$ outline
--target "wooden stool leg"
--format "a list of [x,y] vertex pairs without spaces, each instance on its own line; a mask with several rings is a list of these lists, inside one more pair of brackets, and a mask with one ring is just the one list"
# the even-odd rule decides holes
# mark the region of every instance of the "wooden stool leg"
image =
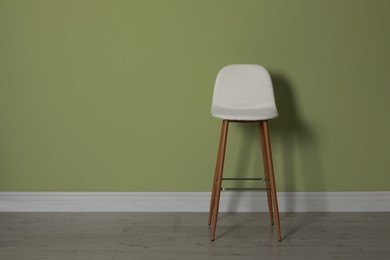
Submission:
[[[213,214],[214,203],[215,197],[215,192],[217,182],[217,178],[218,166],[216,166],[213,182],[212,192],[211,193],[210,206],[208,218],[208,225],[210,225],[212,220]],[[219,165],[218,160],[217,158],[217,165]],[[219,158],[218,154],[217,157],[218,158]],[[219,155],[219,152],[218,153]]]
[[271,225],[274,225],[274,220],[273,209],[271,191],[270,186],[270,182],[267,158],[266,153],[265,145],[265,141],[264,132],[262,126],[263,122],[259,122],[260,136],[262,152],[263,161],[264,171],[266,182],[265,180],[267,191],[267,197],[269,212],[270,219]]
[[213,215],[214,203],[216,190],[217,182],[217,178],[219,170],[220,160],[220,155],[222,151],[222,145],[225,141],[224,140],[224,133],[225,129],[224,128],[224,124],[222,123],[220,138],[218,151],[217,156],[216,164],[215,168],[215,172],[213,182],[213,184],[211,196],[209,213],[208,220],[208,225],[210,225],[212,220]]
[[275,218],[278,240],[281,241],[281,237],[280,222],[278,205],[275,181],[273,169],[272,157],[270,141],[270,137],[268,128],[268,124],[267,120],[266,120],[262,122],[263,133],[264,131],[265,146],[267,161],[267,166],[269,174],[271,192],[271,196],[273,201],[273,205]]
[[214,202],[212,202],[213,206],[212,212],[212,226],[211,241],[214,241],[215,237],[216,227],[218,217],[219,203],[220,199],[221,187],[223,172],[224,161],[225,157],[226,145],[228,130],[229,121],[227,120],[223,120],[222,126],[221,133],[220,145],[217,160],[216,173],[214,195]]

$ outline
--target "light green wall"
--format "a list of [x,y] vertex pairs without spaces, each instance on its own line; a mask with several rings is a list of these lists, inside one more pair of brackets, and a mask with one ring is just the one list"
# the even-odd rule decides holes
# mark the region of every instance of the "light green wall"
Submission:
[[[359,1],[337,0],[256,0],[137,0],[109,1],[81,0],[0,0],[0,191],[209,191],[211,184],[221,121],[211,117],[209,111],[214,80],[219,68],[234,63],[258,63],[269,69],[273,78],[280,118],[270,122],[275,168],[279,191],[333,191],[390,190],[389,158],[390,152],[390,105],[390,1],[372,0]],[[225,176],[249,176],[261,171],[259,143],[255,126],[231,125]]]

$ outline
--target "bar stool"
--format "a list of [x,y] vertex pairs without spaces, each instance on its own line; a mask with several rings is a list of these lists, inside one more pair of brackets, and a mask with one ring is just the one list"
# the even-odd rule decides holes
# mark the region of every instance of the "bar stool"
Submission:
[[[265,181],[266,188],[255,188],[267,191],[267,196],[270,220],[272,225],[276,224],[276,228],[278,240],[281,241],[280,221],[274,175],[268,124],[268,120],[278,116],[271,79],[269,74],[266,69],[261,66],[252,64],[235,64],[226,66],[220,70],[217,76],[214,88],[211,111],[211,115],[222,120],[222,125],[218,152],[211,196],[210,208],[208,220],[208,225],[212,224],[211,242],[215,240],[215,235],[218,215],[220,196],[221,190],[247,190],[251,188],[222,188],[222,180],[258,180]],[[259,127],[265,178],[223,178],[223,171],[229,122],[240,123],[257,123]]]

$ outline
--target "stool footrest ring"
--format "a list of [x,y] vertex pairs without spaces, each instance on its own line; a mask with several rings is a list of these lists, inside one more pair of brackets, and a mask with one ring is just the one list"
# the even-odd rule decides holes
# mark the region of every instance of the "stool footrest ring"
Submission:
[[222,178],[222,180],[251,180],[264,181],[268,181],[268,179],[264,178]]
[[232,191],[237,190],[271,190],[267,188],[226,188],[222,187],[221,190],[221,191],[225,191],[232,190]]

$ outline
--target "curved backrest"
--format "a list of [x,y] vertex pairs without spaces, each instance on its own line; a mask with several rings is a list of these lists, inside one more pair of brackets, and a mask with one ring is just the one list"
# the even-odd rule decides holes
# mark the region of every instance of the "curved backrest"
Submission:
[[261,66],[252,64],[236,64],[226,66],[220,70],[217,76],[214,89],[211,112],[214,117],[231,120],[265,120],[278,116],[271,79],[269,74],[266,69]]

